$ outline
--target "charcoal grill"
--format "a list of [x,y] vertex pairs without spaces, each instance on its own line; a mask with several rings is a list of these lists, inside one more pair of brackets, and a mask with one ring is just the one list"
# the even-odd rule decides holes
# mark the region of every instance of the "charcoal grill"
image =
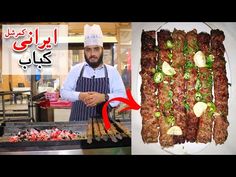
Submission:
[[[115,142],[110,138],[107,139],[107,141],[101,140],[97,141],[94,136],[92,139],[92,143],[90,145],[87,141],[86,134],[88,123],[84,121],[77,122],[31,122],[27,123],[19,122],[12,122],[6,123],[0,127],[0,154],[51,154],[57,154],[57,152],[60,154],[67,154],[71,152],[74,154],[119,154],[130,154],[131,139],[130,136],[125,136],[120,139],[116,142]],[[69,130],[81,134],[82,138],[77,140],[53,141],[40,141],[32,142],[28,141],[18,142],[8,142],[7,139],[11,136],[15,135],[19,132],[27,129],[34,128],[40,129],[41,130],[54,128],[52,127],[56,127],[60,129]],[[122,121],[121,123],[130,130],[131,126],[130,121]],[[115,122],[112,123],[115,125]],[[118,127],[117,130],[122,131],[118,129]]]

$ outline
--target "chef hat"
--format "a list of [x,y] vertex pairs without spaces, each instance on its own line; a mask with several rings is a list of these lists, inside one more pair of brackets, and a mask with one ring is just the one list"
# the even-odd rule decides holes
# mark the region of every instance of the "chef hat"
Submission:
[[95,24],[91,26],[87,24],[84,27],[84,47],[91,45],[97,45],[103,47],[103,36],[102,31],[99,25],[95,25]]

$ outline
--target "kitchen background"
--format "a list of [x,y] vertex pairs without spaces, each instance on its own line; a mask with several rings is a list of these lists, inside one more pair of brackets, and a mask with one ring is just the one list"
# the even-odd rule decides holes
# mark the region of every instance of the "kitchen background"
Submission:
[[[2,69],[2,54],[0,51],[0,92],[3,93],[0,98],[0,122],[5,118],[21,120],[20,119],[27,116],[31,119],[32,118],[37,121],[68,121],[70,109],[51,109],[45,110],[40,108],[37,104],[37,97],[35,103],[34,101],[30,102],[29,98],[30,92],[25,92],[21,94],[6,94],[7,91],[24,91],[31,90],[33,96],[38,96],[38,101],[40,98],[40,94],[46,91],[50,92],[59,91],[67,75],[45,75],[40,77],[19,75],[2,75],[1,71]],[[118,70],[121,75],[123,73],[127,75],[126,68],[131,75],[131,65],[130,67],[131,59],[131,23],[95,23],[100,25],[102,29],[104,37],[104,63],[112,65]],[[69,22],[44,22],[42,23],[12,23],[12,25],[68,25],[68,53],[69,57],[68,66],[68,73],[72,67],[76,64],[84,61],[83,44],[83,29],[85,24],[95,24],[91,22],[87,23]],[[11,25],[11,23],[2,23],[0,27],[0,33],[2,36],[2,25]],[[125,84],[126,88],[131,88],[131,82],[129,78],[127,84]],[[117,111],[113,111],[114,116],[120,116]],[[130,111],[127,115],[130,119]],[[5,111],[2,112],[4,106]],[[3,116],[3,112],[6,114]]]

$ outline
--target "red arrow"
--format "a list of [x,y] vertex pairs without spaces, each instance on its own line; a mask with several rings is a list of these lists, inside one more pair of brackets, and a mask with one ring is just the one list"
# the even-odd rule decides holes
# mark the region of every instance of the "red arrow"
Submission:
[[135,110],[139,110],[141,106],[138,104],[136,102],[133,98],[131,94],[131,93],[130,89],[127,89],[126,92],[128,99],[120,97],[117,97],[110,100],[105,103],[103,107],[102,112],[103,119],[105,126],[106,130],[109,130],[110,128],[110,123],[108,118],[107,107],[110,102],[115,101],[120,101],[126,103],[128,106],[119,111],[120,112],[127,110],[133,109]]

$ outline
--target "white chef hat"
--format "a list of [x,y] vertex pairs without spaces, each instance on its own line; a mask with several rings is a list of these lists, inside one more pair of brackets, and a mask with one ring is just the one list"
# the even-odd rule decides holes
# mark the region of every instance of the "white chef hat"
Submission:
[[102,31],[100,27],[100,26],[95,24],[91,26],[87,24],[84,27],[84,47],[91,45],[97,45],[103,47],[103,36]]

